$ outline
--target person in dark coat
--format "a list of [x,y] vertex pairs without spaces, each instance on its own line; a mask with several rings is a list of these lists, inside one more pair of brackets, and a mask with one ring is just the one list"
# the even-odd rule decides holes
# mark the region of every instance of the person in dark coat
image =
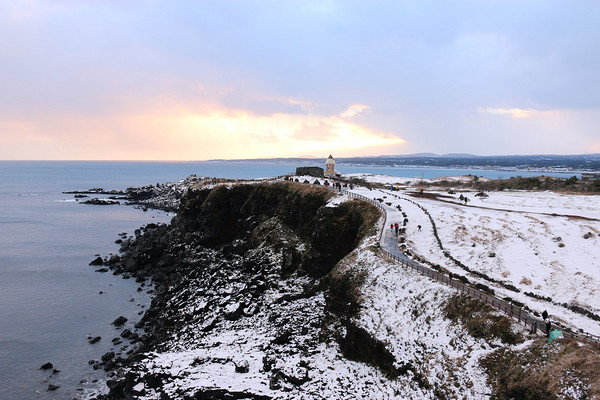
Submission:
[[547,320],[548,314],[547,310],[544,310],[542,314],[543,319],[545,322],[546,318]]

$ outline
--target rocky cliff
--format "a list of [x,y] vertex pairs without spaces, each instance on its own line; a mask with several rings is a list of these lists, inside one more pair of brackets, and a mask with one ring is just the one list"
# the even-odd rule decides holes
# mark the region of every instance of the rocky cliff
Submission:
[[[152,390],[166,398],[170,396],[160,388],[172,378],[149,370],[146,362],[154,351],[167,352],[185,348],[199,355],[189,363],[212,368],[230,365],[238,374],[257,369],[269,382],[270,391],[287,391],[308,381],[312,367],[308,361],[291,365],[290,360],[313,351],[324,341],[333,340],[327,327],[333,311],[339,315],[344,313],[342,298],[352,287],[341,291],[330,273],[339,261],[352,251],[365,235],[374,232],[380,211],[368,203],[357,200],[331,203],[334,191],[289,181],[248,185],[218,186],[212,189],[190,190],[182,200],[179,212],[170,225],[149,225],[138,232],[135,238],[123,242],[121,255],[104,261],[114,272],[134,277],[141,283],[150,277],[155,293],[151,306],[137,325],[144,332],[128,360],[124,355],[125,348],[99,363],[115,376],[109,383],[110,393],[102,398],[140,397]],[[207,389],[181,389],[181,398],[203,398]],[[237,398],[223,386],[216,385],[219,390],[207,398]],[[246,391],[243,398],[267,398]],[[240,338],[246,338],[243,345],[239,345]],[[257,337],[254,342],[248,336]]]

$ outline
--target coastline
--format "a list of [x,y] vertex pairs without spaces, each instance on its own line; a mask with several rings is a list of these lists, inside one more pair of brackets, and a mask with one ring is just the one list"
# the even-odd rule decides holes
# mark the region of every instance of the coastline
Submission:
[[[272,373],[270,387],[276,389],[305,383],[308,369],[303,367],[302,373],[290,373],[273,366],[285,354],[299,354],[311,348],[317,348],[327,312],[328,299],[324,296],[321,279],[350,248],[353,239],[338,242],[339,251],[325,250],[320,242],[307,242],[307,232],[319,231],[319,226],[306,225],[305,219],[289,220],[290,212],[276,211],[280,218],[287,218],[293,229],[272,218],[260,222],[238,217],[234,221],[246,221],[233,232],[215,230],[211,220],[215,211],[211,209],[204,214],[207,220],[198,224],[192,220],[186,220],[185,207],[195,207],[188,198],[183,210],[170,225],[147,225],[133,240],[123,241],[121,258],[104,259],[103,263],[117,274],[127,274],[141,281],[151,276],[155,293],[150,307],[135,327],[146,329],[130,359],[124,359],[116,354],[107,354],[96,365],[110,371],[118,369],[117,378],[108,381],[109,395],[99,395],[97,399],[120,398],[123,391],[136,395],[142,395],[167,383],[167,377],[139,367],[154,350],[168,350],[170,341],[193,344],[198,348],[225,347],[224,343],[216,344],[199,343],[198,335],[209,342],[211,335],[221,338],[251,329],[253,333],[263,337],[261,347],[266,355],[260,359],[255,358],[211,357],[194,363],[231,367],[240,374],[259,369],[255,364],[262,363],[261,369]],[[315,211],[322,208],[332,193],[326,189],[282,183],[258,184],[237,186],[229,191],[250,192],[257,196],[271,199],[286,209],[285,192],[301,189],[296,195],[307,199],[296,202],[295,209],[305,209],[313,223],[322,224],[336,216],[329,213],[315,217]],[[356,226],[351,224],[344,228],[338,227],[337,233],[347,238],[357,234]],[[235,391],[219,388],[220,395],[235,395]],[[221,189],[207,190],[213,197]],[[261,393],[252,393],[253,398],[263,398]],[[255,206],[259,207],[262,201],[256,200]],[[244,202],[248,194],[240,195]],[[247,216],[260,217],[253,212]],[[307,246],[315,250],[306,251]],[[214,295],[203,296],[207,292]]]
[[[181,260],[159,261],[164,266],[173,262],[181,268],[181,275],[176,278],[165,272],[137,268],[139,264],[131,262],[128,270],[126,259],[112,265],[115,272],[147,277],[152,276],[159,284],[152,311],[140,321],[139,327],[159,326],[152,334],[142,336],[141,345],[130,360],[113,359],[114,355],[102,366],[115,373],[110,383],[111,392],[107,395],[98,395],[98,399],[118,398],[124,391],[141,398],[155,398],[159,393],[195,396],[209,395],[215,398],[237,398],[228,396],[262,399],[276,397],[281,390],[293,392],[321,384],[320,389],[308,389],[315,397],[324,383],[313,376],[324,373],[307,354],[316,352],[325,343],[337,343],[339,354],[350,362],[358,362],[366,369],[360,374],[404,375],[388,365],[397,365],[397,361],[385,362],[388,366],[370,363],[368,358],[345,352],[344,340],[340,341],[340,331],[346,339],[372,344],[370,349],[380,349],[378,359],[395,359],[372,333],[371,323],[358,323],[343,312],[335,320],[335,304],[321,282],[306,280],[306,275],[282,274],[282,267],[295,256],[273,250],[272,244],[247,247],[244,240],[231,242],[220,250],[200,251],[194,243],[198,238],[178,214],[173,223],[187,227],[176,234],[166,225],[150,226],[140,232],[136,241],[123,244],[139,250],[156,249],[161,241],[165,247],[178,249],[172,256],[185,254],[186,259],[196,260],[192,270],[182,268]],[[270,304],[254,307],[251,300],[233,295],[239,292],[251,299],[261,298],[270,289]],[[211,300],[197,294],[209,292],[218,286],[224,290]],[[295,364],[277,362],[290,353],[300,355]],[[411,382],[417,385],[430,380],[409,369],[413,374]],[[263,324],[256,324],[263,307],[281,312],[262,314]],[[262,228],[273,232],[284,228],[276,224]],[[481,374],[475,387],[485,387],[485,377]],[[173,375],[172,365],[185,374],[181,377]],[[214,308],[215,298],[229,299]],[[368,390],[358,384],[343,389]],[[303,338],[305,344],[296,348],[298,336]],[[465,391],[470,382],[464,381],[458,388]],[[208,272],[207,276],[198,276],[197,268]],[[353,257],[365,257],[364,248]],[[249,335],[258,336],[258,341],[248,341]],[[208,276],[212,286],[202,286]],[[244,258],[250,251],[257,259]],[[249,289],[248,282],[261,282]],[[242,385],[232,384],[236,379],[244,381]],[[249,275],[241,276],[239,266]],[[288,316],[282,324],[280,313]],[[323,342],[324,331],[331,335]],[[312,315],[317,320],[307,320],[306,315]],[[203,378],[195,375],[202,368]],[[384,385],[377,390],[392,390]],[[423,390],[410,386],[414,393]],[[340,394],[328,392],[333,399]],[[192,385],[189,379],[202,382]],[[472,361],[469,374],[474,374]],[[439,334],[439,328],[429,327]],[[231,382],[229,389],[225,388],[226,382]],[[299,241],[294,246],[302,248]],[[110,260],[103,260],[110,266]],[[298,326],[304,327],[299,333]]]

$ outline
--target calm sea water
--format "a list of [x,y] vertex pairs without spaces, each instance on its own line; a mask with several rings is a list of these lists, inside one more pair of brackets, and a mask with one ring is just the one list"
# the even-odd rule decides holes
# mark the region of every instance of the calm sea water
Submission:
[[[103,373],[93,371],[86,361],[96,359],[109,350],[119,351],[110,341],[120,333],[110,324],[119,314],[129,318],[128,327],[132,329],[148,301],[148,293],[137,291],[138,285],[134,281],[96,272],[88,264],[98,254],[103,256],[119,252],[115,242],[121,232],[131,233],[140,226],[150,222],[168,222],[172,216],[166,213],[155,211],[144,212],[129,206],[93,206],[80,204],[62,192],[100,187],[107,189],[123,189],[127,187],[177,181],[190,175],[235,178],[254,178],[275,176],[294,171],[295,165],[271,163],[183,162],[24,162],[0,161],[0,399],[66,398],[83,397],[86,392],[104,384],[92,382],[105,377]],[[339,166],[338,170],[348,173],[362,172],[409,177],[433,177],[472,174],[493,178],[515,176],[532,176],[540,173],[513,173],[498,171],[361,167]],[[40,365],[50,361],[60,373],[39,370]],[[100,343],[89,345],[87,335],[102,336]],[[47,392],[48,384],[61,385],[56,392]]]

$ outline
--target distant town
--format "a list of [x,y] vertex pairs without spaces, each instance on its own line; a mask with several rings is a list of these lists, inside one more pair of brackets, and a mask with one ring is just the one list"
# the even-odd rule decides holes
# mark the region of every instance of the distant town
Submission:
[[[445,168],[468,169],[517,170],[564,172],[600,172],[600,154],[566,155],[513,155],[491,156],[480,156],[468,154],[449,154],[441,155],[429,153],[420,153],[408,155],[391,155],[368,157],[336,157],[336,162],[344,165],[395,167],[412,167],[410,166]],[[325,161],[325,157],[321,158],[281,158],[232,160],[230,161],[281,162],[301,164],[315,164],[322,165]]]

